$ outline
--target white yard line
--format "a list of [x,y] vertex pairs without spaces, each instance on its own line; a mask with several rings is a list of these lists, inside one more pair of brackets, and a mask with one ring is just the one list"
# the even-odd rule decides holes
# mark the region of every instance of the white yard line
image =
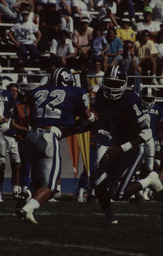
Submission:
[[[161,215],[154,214],[154,215],[149,214],[129,213],[115,213],[115,216],[119,216],[134,217],[153,217],[158,216],[158,217],[160,216],[161,218]],[[58,213],[54,212],[44,211],[40,211],[35,212],[35,215],[48,216],[58,216]],[[3,213],[5,212],[0,212],[0,216],[16,216],[13,210],[14,209],[9,208],[5,210],[7,210],[10,212]],[[84,214],[79,213],[81,214],[69,213],[68,212],[60,215],[64,216],[64,215],[77,217],[79,216],[80,217],[85,217],[87,216],[88,218],[88,213]],[[89,216],[104,216],[103,213],[95,212],[93,213],[89,213]]]
[[10,237],[0,237],[0,241],[14,242],[18,243],[25,244],[25,243],[31,245],[39,245],[55,247],[62,248],[71,248],[69,247],[76,249],[81,249],[83,250],[100,252],[111,253],[114,255],[118,255],[133,256],[146,256],[146,254],[136,253],[132,252],[128,252],[120,251],[103,247],[102,248],[98,247],[85,245],[69,244],[56,243],[52,241],[47,240],[43,240],[39,241],[40,240],[30,241],[17,239]]

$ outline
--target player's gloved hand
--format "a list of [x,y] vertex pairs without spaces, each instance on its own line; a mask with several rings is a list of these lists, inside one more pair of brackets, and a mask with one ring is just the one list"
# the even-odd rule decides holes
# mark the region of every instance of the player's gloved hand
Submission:
[[116,146],[114,147],[109,147],[105,153],[106,158],[112,160],[117,158],[117,156],[120,156],[123,152],[122,148],[120,146]]
[[4,133],[10,128],[10,122],[7,122],[0,125],[0,130],[3,134]]
[[32,128],[29,124],[28,126],[28,132],[31,132],[32,130]]

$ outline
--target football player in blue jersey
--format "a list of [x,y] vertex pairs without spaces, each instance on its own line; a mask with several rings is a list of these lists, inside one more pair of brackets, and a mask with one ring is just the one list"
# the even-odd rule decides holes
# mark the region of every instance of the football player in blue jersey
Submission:
[[[146,118],[149,122],[152,132],[153,137],[145,144],[145,154],[144,163],[141,169],[140,177],[141,176],[142,177],[147,173],[154,170],[158,172],[159,172],[160,164],[159,158],[160,158],[161,143],[163,139],[160,133],[161,132],[160,127],[160,121],[163,115],[163,108],[155,102],[156,100],[156,93],[155,89],[149,86],[143,88],[140,93],[141,102],[143,113],[145,114]],[[149,188],[146,188],[143,192],[141,199],[145,200],[149,200],[148,193],[149,195]]]
[[[55,189],[57,180],[60,170],[60,161],[59,140],[64,137],[71,135],[73,133],[77,132],[77,128],[74,128],[77,115],[81,119],[80,126],[94,121],[94,115],[88,108],[89,102],[86,91],[82,88],[73,86],[73,76],[69,69],[63,68],[57,68],[51,78],[51,83],[50,87],[40,87],[33,90],[29,97],[31,113],[31,120],[30,124],[33,130],[28,135],[25,139],[25,152],[31,166],[32,178],[31,191],[22,195],[22,199],[27,199],[28,200],[24,206],[16,209],[17,216],[22,220],[28,222],[37,223],[32,212],[37,209],[44,203],[51,198]],[[29,198],[31,192],[33,198],[29,199]]]
[[129,197],[134,193],[149,186],[157,192],[161,190],[162,186],[157,173],[152,171],[146,178],[133,183],[132,184],[131,179],[142,163],[144,157],[145,149],[144,144],[152,138],[152,132],[146,120],[146,118],[142,110],[140,99],[134,92],[126,90],[127,84],[127,80],[126,76],[119,66],[113,66],[107,70],[104,76],[102,86],[97,93],[94,105],[94,110],[97,117],[97,130],[95,136],[95,141],[97,145],[97,167],[94,176],[94,183],[96,196],[105,215],[105,219],[108,223],[117,224],[118,222],[115,217],[111,206],[110,199],[117,200],[127,199]]
[[15,103],[13,96],[10,91],[3,89],[2,90],[2,86],[0,86],[0,202],[3,202],[2,190],[4,177],[5,165],[7,153],[7,142],[3,133],[5,129],[6,131],[6,127],[9,127],[8,121],[11,116]]

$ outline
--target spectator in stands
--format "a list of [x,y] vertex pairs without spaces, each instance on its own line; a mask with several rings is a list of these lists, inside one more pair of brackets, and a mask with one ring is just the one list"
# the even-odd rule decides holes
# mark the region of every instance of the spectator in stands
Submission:
[[33,82],[29,74],[25,69],[26,68],[20,65],[19,67],[19,65],[15,67],[15,71],[14,72],[18,73],[18,77],[16,82],[19,86],[19,90],[21,94],[22,93],[24,96],[23,86],[25,89],[25,85],[28,83],[29,83]]
[[[134,47],[134,43],[132,41],[128,40],[126,40],[125,42],[124,40],[123,53],[124,54],[116,56],[113,60],[110,65],[110,67],[115,66],[115,65],[118,66],[128,75],[138,76],[141,75],[141,68],[138,64],[138,59],[135,55],[133,45]],[[135,82],[135,92],[139,94],[140,92],[140,78],[132,79],[134,78],[129,78],[128,81],[128,85],[130,85]]]
[[75,20],[75,27],[77,26],[79,21],[80,21],[82,17],[88,17],[90,20],[90,16],[89,12],[93,7],[94,9],[94,4],[93,0],[84,0],[86,1],[80,0],[72,0],[72,13]]
[[[17,3],[17,0],[1,0],[0,3],[0,10],[7,22],[13,22],[15,21],[17,17],[17,13],[13,6]],[[3,20],[5,20],[4,18]]]
[[[158,51],[157,56],[156,62],[157,64],[157,75],[163,76],[163,30],[160,30],[158,33],[155,43],[155,45]],[[159,79],[159,84],[163,85],[163,77]]]
[[158,32],[160,29],[159,23],[153,21],[152,18],[153,18],[152,13],[152,8],[148,6],[144,7],[144,13],[143,11],[144,19],[142,22],[137,23],[137,28],[136,26],[137,34],[137,35],[140,39],[143,30],[149,30],[150,34],[150,39],[154,41],[158,33]]
[[106,16],[102,18],[100,22],[100,24],[102,27],[102,34],[105,38],[110,27],[112,27],[112,24],[111,19]]
[[73,75],[73,76],[75,83],[76,86],[84,88],[88,93],[90,92],[91,88],[89,83],[88,82],[87,74],[88,70],[88,63],[87,59],[77,59],[75,63],[74,71],[72,71]]
[[65,27],[64,29],[60,31],[59,36],[57,39],[53,39],[50,48],[50,52],[51,56],[54,60],[55,61],[57,66],[62,66],[60,67],[67,66],[72,67],[76,56],[74,48],[72,42],[69,38],[69,32],[68,32]]
[[91,49],[91,61],[95,60],[93,59],[98,59],[102,62],[102,66],[103,68],[106,67],[107,63],[107,57],[105,56],[105,52],[107,52],[109,48],[106,38],[102,36],[102,28],[101,26],[97,26],[96,28],[95,26],[93,33],[93,37],[90,43]]
[[[23,18],[22,22],[14,24],[11,28],[8,34],[8,35],[10,39],[15,45],[19,56],[21,56],[23,61],[23,65],[26,66],[32,66],[34,65],[34,61],[39,58],[39,52],[37,48],[37,45],[41,37],[41,33],[38,28],[33,22],[29,21],[28,22],[29,11],[22,11],[22,18]],[[30,58],[28,61],[28,53],[29,51]]]
[[74,23],[72,17],[72,12],[71,1],[69,0],[61,0],[57,1],[57,7],[61,15],[62,27],[63,28],[67,28],[70,34],[70,37],[73,33],[74,29]]
[[55,70],[57,68],[55,60],[53,58],[49,58],[46,63],[45,69],[47,72],[47,74],[42,77],[40,81],[40,85],[42,86],[43,85],[49,84],[50,82],[50,74],[52,74]]
[[102,85],[102,81],[104,73],[102,70],[102,65],[100,60],[98,59],[94,59],[92,63],[92,64],[88,70],[87,74],[89,74],[87,75],[91,77],[88,77],[88,82],[90,86],[91,90],[91,99],[95,98],[96,93],[98,90]]
[[121,27],[116,30],[116,37],[121,39],[122,43],[126,40],[132,40],[130,41],[135,42],[136,37],[135,35],[135,31],[129,26],[130,22],[131,21],[127,18],[123,18],[121,21]]
[[98,2],[95,8],[96,11],[99,11],[99,18],[98,16],[99,21],[104,17],[106,16],[111,19],[112,22],[114,26],[118,27],[118,22],[117,24],[116,16],[115,16],[117,12],[117,3],[116,5],[115,1],[111,0],[102,0]]
[[128,11],[131,24],[134,30],[135,30],[136,26],[136,18],[135,9],[133,3],[133,1],[131,0],[117,0],[117,16],[119,16],[122,20],[122,16],[123,17],[125,12]]
[[29,19],[32,21],[34,17],[34,12],[33,14],[34,8],[34,6],[33,1],[29,0],[6,0],[2,0],[0,4],[0,10],[3,15],[2,16],[2,22],[19,22],[22,20],[21,11],[26,10],[28,9],[30,13],[29,15]]
[[47,4],[43,5],[43,10],[40,10],[39,15],[39,28],[42,34],[42,37],[38,46],[39,50],[42,52],[49,51],[50,44],[53,38],[56,38],[58,35],[58,33],[62,27],[62,24],[60,12],[57,10],[56,6],[57,0],[48,0]]
[[90,52],[91,48],[89,44],[92,39],[93,33],[93,28],[89,26],[90,22],[90,19],[87,17],[82,17],[78,28],[74,30],[73,39],[72,39],[75,50],[76,56],[78,56],[81,58],[88,59]]
[[121,54],[122,54],[123,50],[123,46],[121,40],[118,38],[116,38],[116,30],[114,28],[110,28],[108,31],[106,38],[109,46],[109,49],[106,54],[108,57],[108,62],[106,67],[104,67],[104,70],[107,70],[107,66],[110,65],[111,62],[114,58],[115,57]]
[[160,25],[163,21],[163,4],[162,0],[145,0],[145,5],[151,7],[153,11],[153,20],[159,23]]
[[147,75],[148,73],[149,70],[151,75],[153,76],[151,83],[157,85],[158,83],[156,77],[156,65],[155,54],[156,56],[158,52],[155,45],[153,41],[149,40],[150,36],[150,32],[147,30],[143,30],[142,33],[141,38],[134,43],[135,55],[138,57],[139,61],[139,65],[141,66],[142,70],[142,75]]
[[16,21],[17,23],[22,21],[22,17],[21,12],[24,11],[28,10],[29,12],[28,20],[30,21],[34,21],[35,19],[34,8],[34,4],[32,0],[24,0],[26,1],[22,0],[23,1],[19,0],[18,0],[16,4],[15,3],[14,8],[17,12],[17,17]]

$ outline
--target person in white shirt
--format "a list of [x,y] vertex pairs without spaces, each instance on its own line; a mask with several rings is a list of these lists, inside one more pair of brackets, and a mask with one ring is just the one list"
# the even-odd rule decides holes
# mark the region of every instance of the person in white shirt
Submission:
[[150,6],[153,10],[153,20],[159,23],[160,25],[163,21],[163,1],[161,0],[146,0],[146,5]]
[[150,36],[152,40],[155,40],[160,29],[160,27],[159,23],[156,22],[152,20],[153,15],[152,12],[152,8],[148,6],[144,7],[144,20],[141,22],[137,23],[137,27],[136,28],[138,36],[138,37],[142,37],[141,36],[143,30],[148,30],[150,32]]
[[75,18],[79,17],[80,19],[84,16],[90,17],[89,12],[91,9],[92,8],[94,7],[94,3],[93,0],[72,0],[72,9],[73,15]]
[[96,94],[97,90],[102,86],[102,81],[104,73],[104,71],[102,71],[102,64],[100,60],[98,59],[94,59],[92,63],[91,69],[90,67],[88,70],[88,82],[91,88],[91,92],[95,94]]
[[[11,28],[8,34],[8,35],[10,39],[15,45],[17,47],[17,51],[18,55],[22,57],[23,62],[24,66],[33,66],[34,62],[38,57],[39,59],[39,52],[37,48],[37,45],[40,40],[41,36],[41,33],[36,25],[28,19],[29,15],[29,11],[23,11],[21,12],[22,18],[22,22],[14,24]],[[30,59],[28,59],[28,52],[30,56]]]
[[114,26],[118,27],[118,24],[116,20],[117,7],[117,3],[116,5],[115,1],[111,0],[102,0],[98,2],[95,8],[96,11],[99,11],[99,15],[98,17],[99,21],[104,17],[106,16],[110,18]]
[[157,36],[155,43],[156,48],[158,51],[156,60],[157,68],[156,66],[157,71],[157,75],[161,76],[159,80],[159,84],[162,85],[163,85],[163,30],[160,30]]
[[55,61],[56,59],[57,67],[60,63],[61,66],[66,66],[69,64],[70,66],[73,60],[74,60],[76,55],[75,52],[72,42],[68,37],[69,37],[69,35],[68,31],[64,28],[64,29],[60,31],[60,37],[59,35],[58,39],[53,39],[50,48],[50,52],[51,56]]

